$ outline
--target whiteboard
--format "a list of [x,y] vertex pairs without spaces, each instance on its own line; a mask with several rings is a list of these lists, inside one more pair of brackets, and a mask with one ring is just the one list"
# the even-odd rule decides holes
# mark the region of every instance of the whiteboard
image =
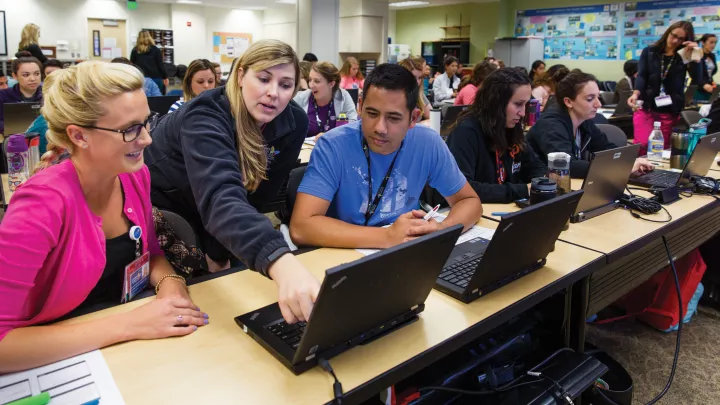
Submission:
[[1,15],[0,22],[0,55],[4,56],[8,55],[7,45],[6,26],[5,11],[0,11]]

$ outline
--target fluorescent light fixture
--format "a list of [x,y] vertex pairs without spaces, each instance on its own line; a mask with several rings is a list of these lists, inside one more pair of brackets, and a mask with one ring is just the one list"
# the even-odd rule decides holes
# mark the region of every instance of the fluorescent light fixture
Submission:
[[296,0],[277,0],[276,3],[279,4],[292,4],[292,5],[296,4]]
[[406,7],[419,6],[427,5],[431,4],[427,1],[418,1],[412,0],[410,1],[406,1],[394,3],[390,3],[391,8],[392,7]]
[[175,3],[180,4],[202,4],[202,1],[194,0],[179,0]]

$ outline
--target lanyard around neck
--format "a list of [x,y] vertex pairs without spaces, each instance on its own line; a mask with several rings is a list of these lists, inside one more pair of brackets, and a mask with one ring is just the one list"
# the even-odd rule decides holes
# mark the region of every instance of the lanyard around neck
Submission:
[[394,157],[382,182],[374,199],[372,197],[372,182],[371,163],[369,149],[367,142],[363,135],[362,140],[362,145],[365,157],[366,157],[368,169],[368,207],[365,214],[365,221],[364,225],[367,226],[371,217],[372,217],[378,206],[382,198],[383,194],[393,170],[397,158],[404,144],[404,139]]
[[[313,104],[315,109],[315,116],[319,132],[326,132],[331,129],[331,125],[334,121],[334,105],[332,97],[328,107],[328,112],[327,121],[323,122],[320,120],[319,113],[319,108],[316,100],[314,96],[315,95],[311,95]],[[336,125],[332,125],[333,129]]]

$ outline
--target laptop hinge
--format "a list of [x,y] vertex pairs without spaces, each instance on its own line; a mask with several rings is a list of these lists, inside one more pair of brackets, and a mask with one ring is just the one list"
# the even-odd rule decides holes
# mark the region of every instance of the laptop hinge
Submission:
[[411,306],[410,311],[413,311],[417,309],[418,307],[418,305],[416,305],[412,307]]
[[314,354],[310,354],[312,355],[307,356],[305,359],[306,362],[312,360],[314,358],[315,358],[316,355]]

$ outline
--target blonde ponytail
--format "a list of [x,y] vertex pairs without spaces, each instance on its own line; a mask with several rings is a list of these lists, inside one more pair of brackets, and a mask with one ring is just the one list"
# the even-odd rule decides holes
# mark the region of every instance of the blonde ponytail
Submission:
[[250,114],[244,101],[241,88],[238,83],[239,69],[246,73],[251,69],[257,72],[282,64],[293,64],[295,71],[295,93],[299,84],[300,72],[299,61],[296,54],[289,45],[277,40],[262,40],[251,45],[248,49],[239,59],[230,75],[225,89],[236,124],[236,133],[240,166],[245,188],[250,191],[254,191],[263,180],[267,179],[266,173],[267,167],[267,155],[264,139],[256,121]]

